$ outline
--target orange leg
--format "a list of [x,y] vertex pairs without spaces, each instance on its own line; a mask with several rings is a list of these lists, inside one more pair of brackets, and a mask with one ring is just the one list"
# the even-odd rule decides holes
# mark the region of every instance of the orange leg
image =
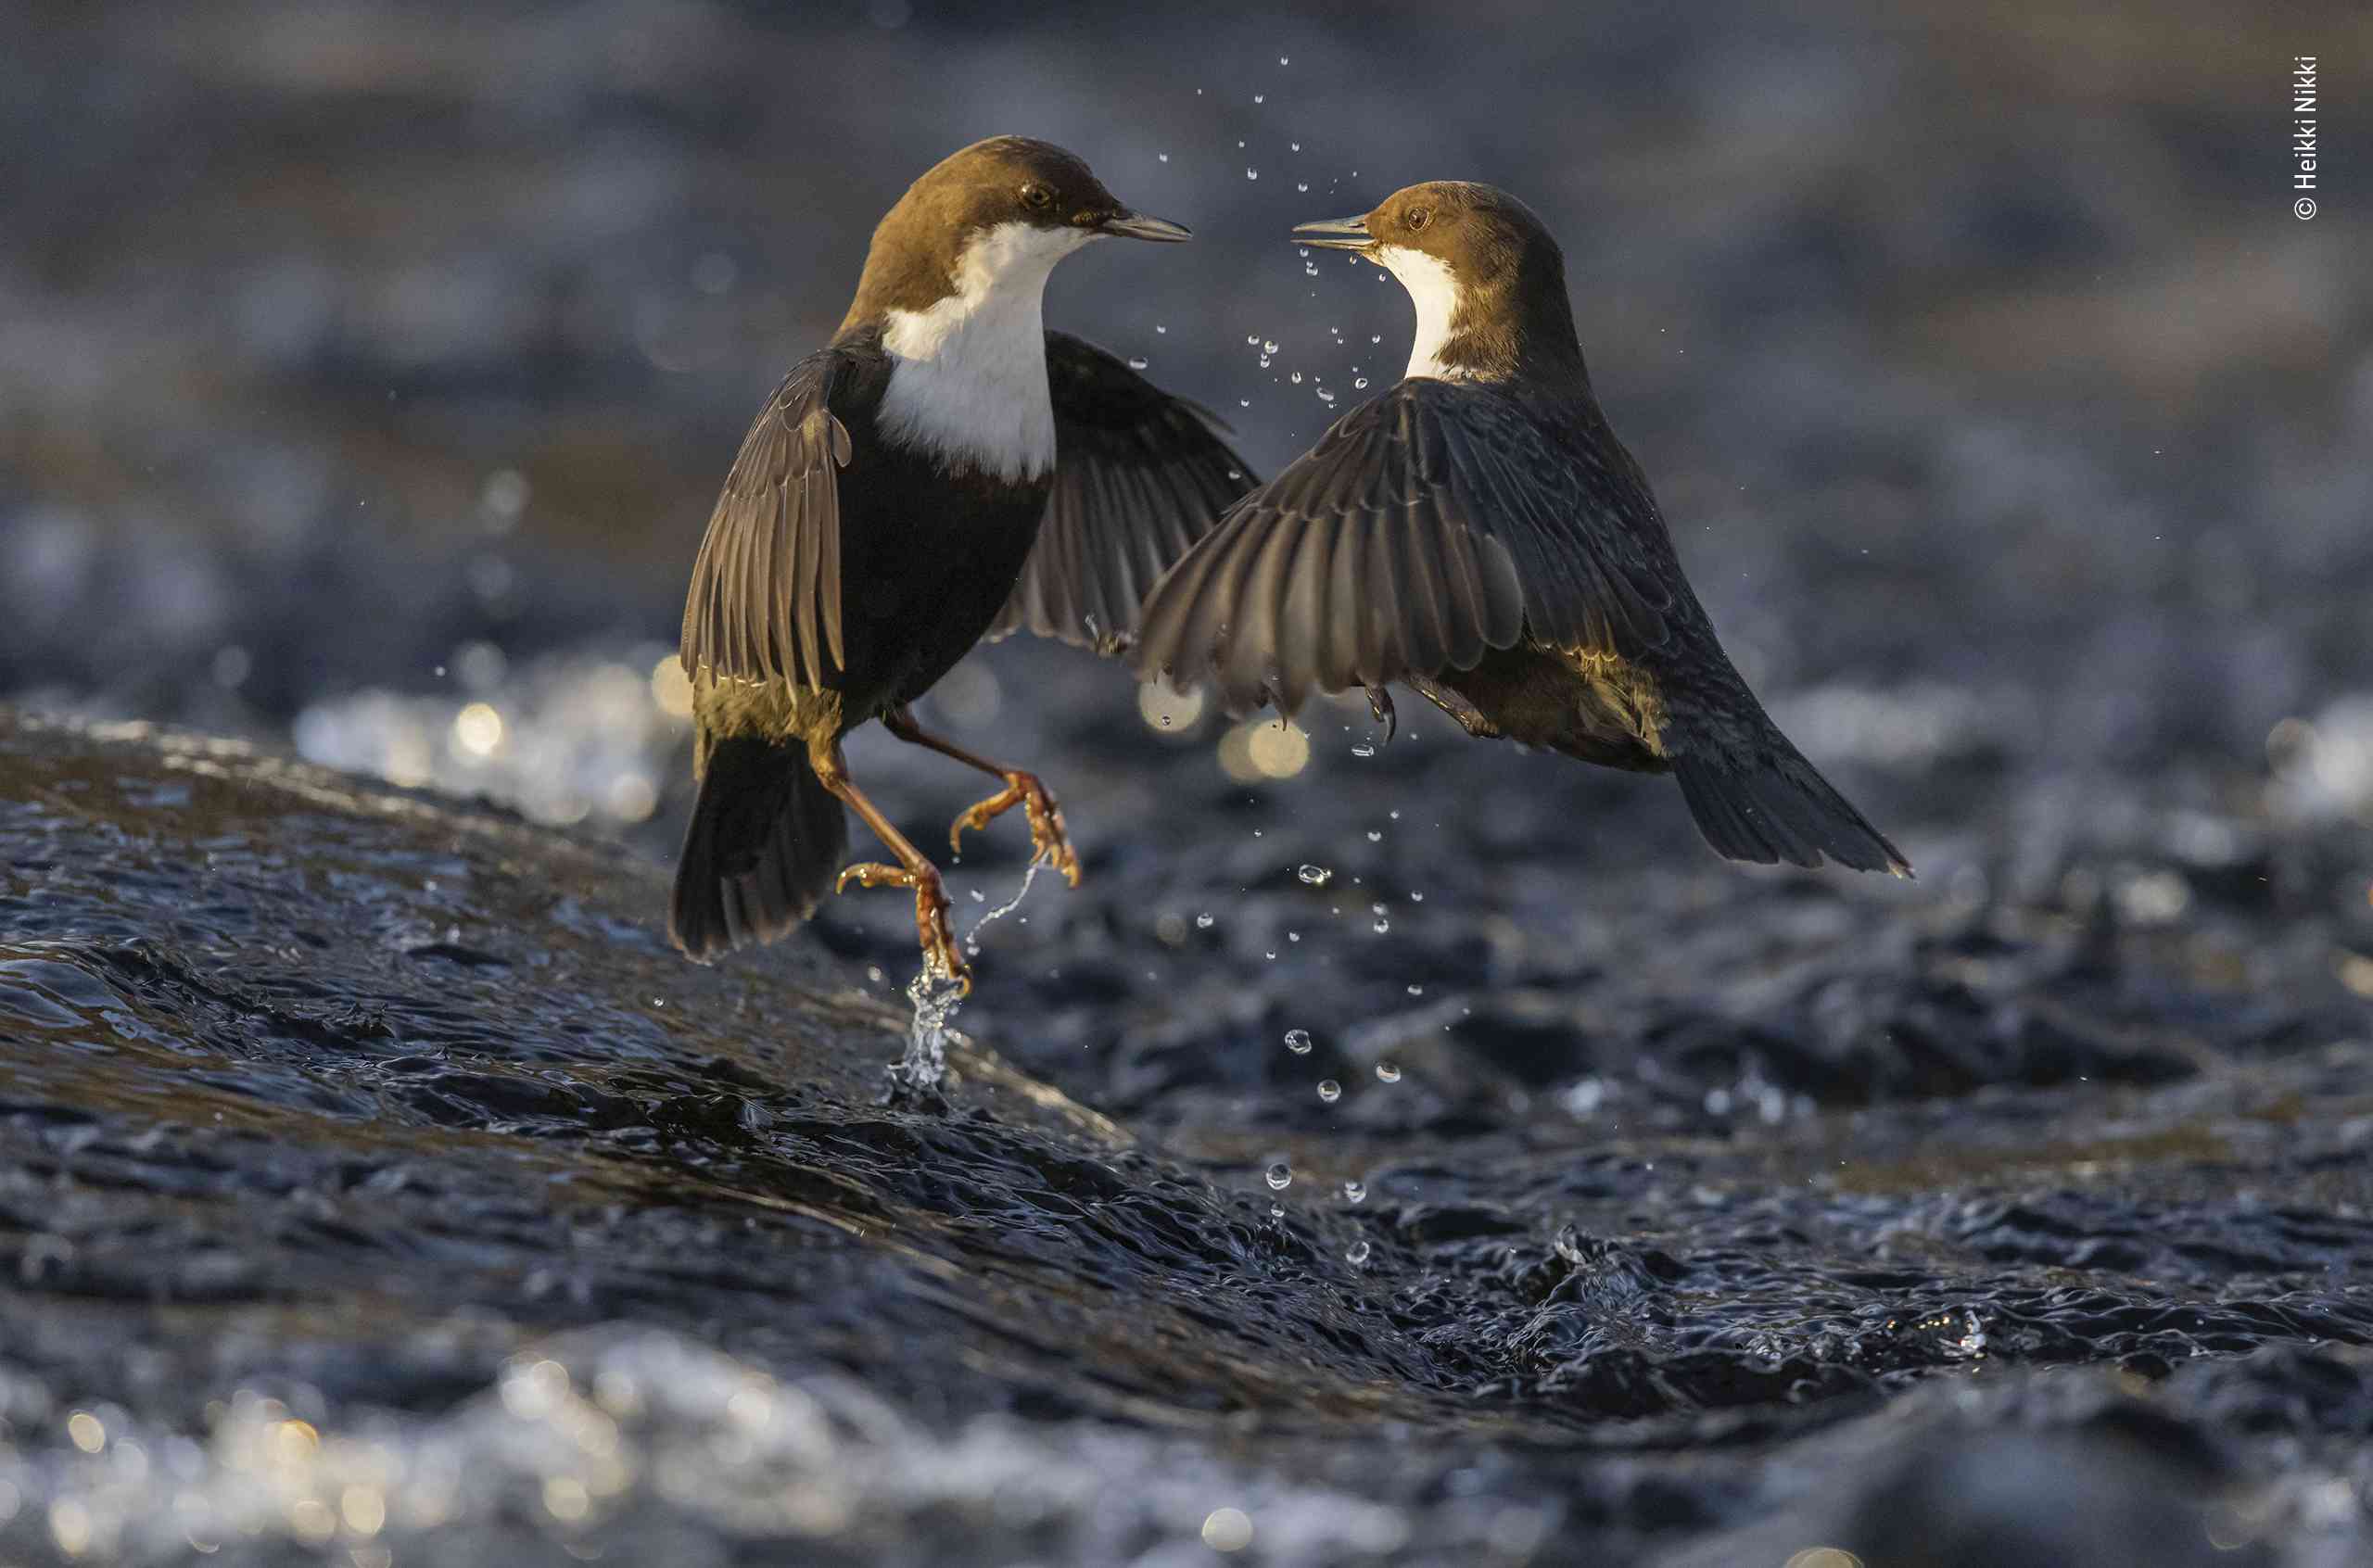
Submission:
[[837,740],[820,740],[809,742],[810,763],[823,786],[856,813],[899,861],[896,866],[875,863],[855,864],[842,870],[834,891],[842,891],[852,879],[867,889],[886,886],[914,890],[919,939],[927,968],[936,968],[969,994],[972,978],[953,937],[949,917],[951,906],[939,872],[851,781]]
[[1034,774],[1003,766],[922,730],[907,708],[899,707],[882,715],[883,726],[898,739],[928,748],[1004,781],[1006,788],[960,815],[950,828],[951,848],[960,854],[960,835],[966,829],[983,830],[994,818],[1018,804],[1024,807],[1034,843],[1033,864],[1046,863],[1060,872],[1070,886],[1077,887],[1082,877],[1078,858],[1066,835],[1060,809],[1052,795]]

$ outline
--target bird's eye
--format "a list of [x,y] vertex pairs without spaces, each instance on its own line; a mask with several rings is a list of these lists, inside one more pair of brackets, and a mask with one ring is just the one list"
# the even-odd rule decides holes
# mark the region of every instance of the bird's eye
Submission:
[[1034,184],[1024,186],[1021,193],[1021,199],[1025,207],[1034,210],[1043,210],[1053,205],[1054,194],[1050,189],[1042,185]]
[[1403,220],[1406,227],[1413,232],[1422,231],[1428,223],[1431,215],[1429,209],[1422,208],[1409,209]]

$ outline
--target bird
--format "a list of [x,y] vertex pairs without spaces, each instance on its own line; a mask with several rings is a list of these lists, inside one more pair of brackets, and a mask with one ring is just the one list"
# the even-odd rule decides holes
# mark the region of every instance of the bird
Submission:
[[[1145,588],[1255,482],[1215,414],[1156,386],[1121,359],[1043,322],[1043,288],[1062,258],[1099,238],[1185,242],[1190,230],[1124,207],[1075,154],[1044,141],[1006,134],[961,147],[916,179],[876,226],[852,302],[830,341],[794,364],[748,429],[708,523],[691,574],[679,655],[692,689],[696,796],[673,882],[668,932],[682,953],[701,962],[788,933],[849,882],[912,890],[925,968],[971,991],[940,873],[851,779],[842,740],[866,721],[997,778],[1002,788],[956,818],[949,842],[1019,805],[1032,831],[1034,857],[1077,885],[1081,870],[1057,801],[1035,774],[984,758],[922,728],[910,707],[983,638],[1024,629],[1110,652],[1124,646]],[[845,866],[848,810],[871,829],[891,858]]]
[[1541,219],[1515,196],[1481,183],[1431,182],[1401,189],[1362,216],[1297,225],[1297,245],[1343,250],[1391,272],[1414,301],[1416,329],[1405,377],[1335,422],[1310,450],[1242,499],[1155,583],[1141,610],[1134,657],[1140,678],[1215,687],[1230,712],[1296,711],[1310,693],[1364,689],[1379,722],[1393,722],[1390,686],[1398,682],[1442,709],[1471,737],[1505,740],[1609,768],[1673,776],[1705,840],[1730,860],[1912,873],[1909,862],[1787,740],[1733,666],[1683,572],[1644,472],[1615,436],[1595,396],[1579,341],[1560,247]]

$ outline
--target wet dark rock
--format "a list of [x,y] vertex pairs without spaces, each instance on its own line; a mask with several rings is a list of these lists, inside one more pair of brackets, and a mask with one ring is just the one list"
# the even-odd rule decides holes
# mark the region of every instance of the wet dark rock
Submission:
[[[1313,936],[1288,980],[1223,984],[1240,953],[1161,939],[1119,890],[1030,905],[1037,923],[992,929],[943,1095],[884,1098],[908,1022],[885,977],[806,940],[707,970],[682,964],[659,934],[662,875],[626,849],[197,738],[0,718],[0,1548],[39,1562],[69,1537],[145,1562],[236,1530],[262,1562],[298,1561],[354,1507],[398,1555],[453,1563],[562,1562],[592,1546],[629,1560],[711,1561],[1013,1556],[1086,1564],[1190,1552],[1215,1509],[1240,1508],[1281,1561],[1776,1562],[1829,1544],[1874,1564],[2236,1561],[2317,1568],[2364,1547],[2361,1451],[2373,1422],[2366,1043],[2324,999],[2269,1014],[2160,968],[2149,935],[2116,934],[2114,981],[2059,964],[2049,914],[2015,902],[1923,918],[1792,883],[1734,892],[1710,921],[1668,872],[1610,887],[1593,952],[1510,967],[1526,983],[1378,982]],[[1469,939],[1412,919],[1408,941],[1444,955]],[[1174,896],[1246,916],[1211,886]],[[1080,995],[1029,975],[1075,969]]]

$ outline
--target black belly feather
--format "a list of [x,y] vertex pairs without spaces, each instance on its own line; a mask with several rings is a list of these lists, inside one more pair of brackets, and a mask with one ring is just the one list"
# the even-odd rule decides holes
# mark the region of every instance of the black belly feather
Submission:
[[1009,479],[971,467],[947,465],[937,455],[882,439],[867,418],[850,422],[855,452],[841,500],[844,667],[827,677],[827,687],[841,692],[843,730],[920,698],[979,642],[1011,596],[1046,513],[1050,478]]

